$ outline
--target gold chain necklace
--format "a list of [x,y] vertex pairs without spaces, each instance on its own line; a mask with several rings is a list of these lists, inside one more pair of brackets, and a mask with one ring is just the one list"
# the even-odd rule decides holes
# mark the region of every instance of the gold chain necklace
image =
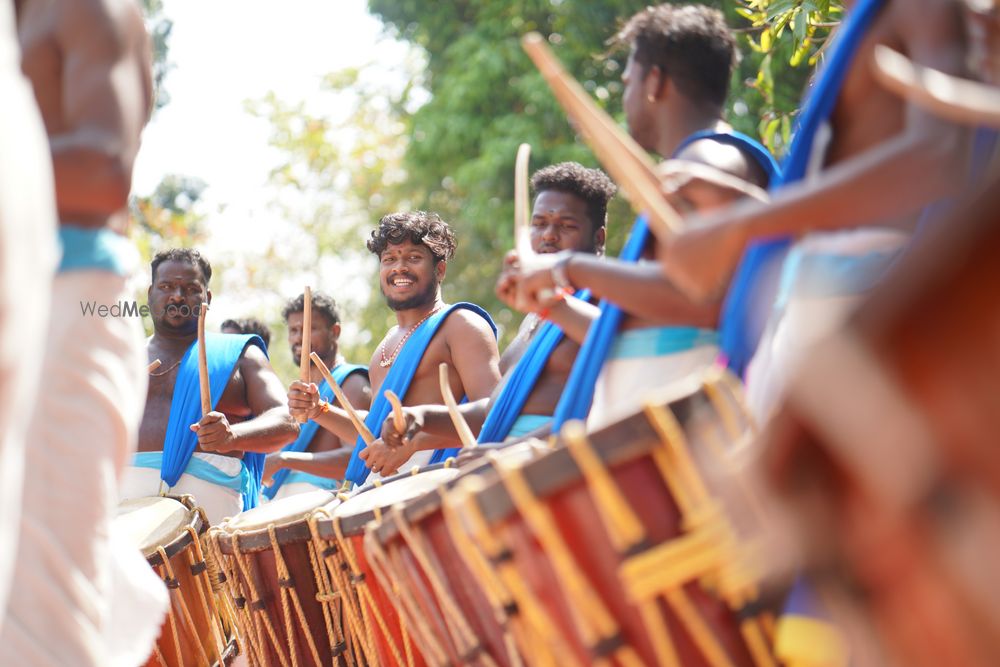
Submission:
[[406,332],[397,345],[389,358],[386,357],[385,350],[385,338],[380,345],[380,357],[379,366],[383,368],[391,366],[396,359],[402,347],[415,330],[439,310],[442,306],[437,306]]
[[178,367],[183,360],[183,356],[179,359],[173,364],[165,370],[157,372],[150,372],[149,375],[151,377],[161,377],[169,373],[174,369]]

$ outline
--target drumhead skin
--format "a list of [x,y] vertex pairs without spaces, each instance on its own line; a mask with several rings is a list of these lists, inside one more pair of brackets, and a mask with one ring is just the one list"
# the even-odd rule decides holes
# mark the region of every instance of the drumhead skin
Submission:
[[185,533],[185,528],[191,524],[191,510],[175,499],[163,497],[150,497],[125,500],[119,504],[115,521],[116,530],[126,537],[140,549],[145,557],[155,554],[158,547],[169,545]]
[[284,525],[304,518],[315,510],[336,500],[336,496],[328,491],[316,490],[283,498],[240,513],[225,522],[219,527],[230,532],[237,530],[249,531],[263,529],[272,524],[277,525]]
[[[352,497],[340,504],[331,515],[340,521],[343,534],[350,535],[361,531],[366,523],[374,518],[374,510],[384,510],[396,504],[417,498],[455,479],[460,473],[459,469],[442,467],[414,474],[403,474],[388,480],[381,485],[365,488]],[[325,537],[333,536],[332,522],[323,520],[320,524],[320,534]]]

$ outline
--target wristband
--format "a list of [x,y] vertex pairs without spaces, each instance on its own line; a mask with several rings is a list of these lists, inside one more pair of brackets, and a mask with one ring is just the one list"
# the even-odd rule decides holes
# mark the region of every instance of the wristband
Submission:
[[573,292],[565,289],[559,289],[550,302],[540,311],[537,314],[540,319],[547,320],[553,307],[566,300],[566,298]]
[[331,404],[327,401],[322,401],[319,403],[320,411],[323,414],[329,413],[331,408]]

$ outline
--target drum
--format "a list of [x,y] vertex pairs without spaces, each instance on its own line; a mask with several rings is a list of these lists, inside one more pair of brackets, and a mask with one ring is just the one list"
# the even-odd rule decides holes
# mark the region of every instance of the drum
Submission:
[[[446,495],[445,502],[461,520],[456,529],[469,535],[514,602],[525,631],[516,634],[524,659],[532,665],[659,665],[759,667],[772,666],[770,624],[756,605],[755,550],[743,543],[702,476],[701,467],[724,465],[730,445],[746,427],[727,385],[714,376],[675,385],[638,414],[587,437],[580,422],[567,425],[552,452],[525,464],[497,462],[497,480],[473,479]],[[692,452],[704,457],[708,464],[698,464]]]
[[203,554],[201,538],[208,525],[202,511],[194,506],[190,495],[178,499],[163,497],[138,498],[124,501],[119,505],[115,525],[123,535],[129,536],[167,586],[170,597],[170,610],[147,666],[229,665],[239,652],[230,625],[220,613],[209,567]]
[[336,590],[329,585],[322,555],[313,541],[309,517],[316,509],[340,503],[332,493],[319,490],[281,499],[239,514],[212,528],[209,534],[209,545],[219,560],[235,610],[237,621],[251,666],[292,665],[306,666],[349,665],[359,664],[342,622],[342,601]]
[[977,667],[1000,664],[1000,580],[994,559],[1000,547],[1000,457],[996,456],[1000,418],[1000,185],[996,179],[980,199],[919,241],[897,269],[860,308],[844,330],[819,346],[793,383],[785,403],[765,432],[762,472],[770,488],[786,510],[810,580],[851,643],[852,665],[959,665]]
[[408,590],[396,585],[385,587],[383,581],[392,581],[391,575],[380,569],[380,563],[369,558],[365,545],[366,528],[370,522],[382,520],[383,512],[394,505],[423,495],[457,476],[459,470],[441,465],[422,471],[418,469],[383,480],[375,486],[362,489],[336,507],[325,509],[326,517],[317,519],[317,540],[323,551],[331,581],[354,591],[349,597],[354,604],[348,611],[348,624],[359,636],[368,664],[395,667],[440,664],[433,655],[426,662],[414,640],[415,633],[425,636],[445,631],[435,618],[425,618],[417,614],[399,616],[393,599],[399,595],[401,604],[412,610],[417,607]]
[[[515,611],[512,601],[471,552],[472,547],[464,531],[449,529],[454,517],[444,511],[444,499],[452,486],[473,477],[486,476],[495,478],[494,461],[500,459],[526,461],[549,449],[538,440],[493,448],[487,446],[476,448],[483,456],[477,460],[466,451],[461,475],[429,492],[389,509],[378,524],[369,527],[365,548],[367,559],[379,562],[391,585],[404,589],[408,594],[396,597],[397,611],[415,631],[427,626],[429,634],[415,633],[415,639],[423,654],[456,664],[506,667],[520,663],[512,633],[514,624],[509,616]],[[401,603],[404,599],[413,601],[412,608]],[[429,621],[421,626],[418,616]]]

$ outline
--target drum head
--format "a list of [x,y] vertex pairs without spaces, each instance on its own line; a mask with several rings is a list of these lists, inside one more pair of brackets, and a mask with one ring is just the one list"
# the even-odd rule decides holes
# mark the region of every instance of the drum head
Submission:
[[[357,518],[361,523],[368,522],[366,516],[376,509],[385,509],[399,503],[416,498],[442,485],[458,476],[461,472],[454,468],[441,468],[412,475],[400,476],[380,486],[366,489],[340,504],[333,512],[333,516],[342,520],[351,519],[349,525],[354,526]],[[348,522],[344,521],[344,531],[349,532]]]
[[119,504],[115,521],[115,529],[140,549],[146,558],[157,552],[157,547],[169,545],[184,534],[186,527],[192,523],[192,511],[176,500],[164,497],[149,497],[125,500]]
[[283,498],[243,512],[225,522],[219,527],[230,532],[241,531],[253,531],[267,528],[270,524],[279,525],[284,525],[304,519],[316,509],[336,500],[335,494],[322,490],[316,490]]

